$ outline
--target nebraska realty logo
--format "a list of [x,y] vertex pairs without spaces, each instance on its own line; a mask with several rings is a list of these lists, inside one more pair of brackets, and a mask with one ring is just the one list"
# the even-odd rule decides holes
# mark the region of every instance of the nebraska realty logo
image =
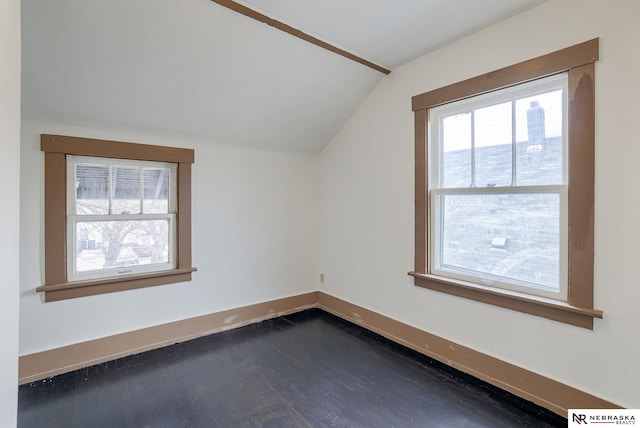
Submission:
[[568,427],[582,427],[586,425],[595,424],[596,426],[609,425],[635,425],[640,416],[640,409],[569,409],[568,414]]

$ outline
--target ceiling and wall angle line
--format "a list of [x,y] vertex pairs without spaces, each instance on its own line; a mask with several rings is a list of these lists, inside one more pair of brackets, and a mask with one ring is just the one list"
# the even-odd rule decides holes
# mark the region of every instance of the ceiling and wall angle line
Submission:
[[[317,152],[324,148],[385,75],[383,70],[391,70],[466,35],[540,4],[543,0],[358,0],[327,0],[320,2],[293,0],[192,0],[185,2],[158,0],[91,2],[34,0],[23,3],[23,118],[34,121],[80,123],[90,127],[114,127],[144,132],[148,131],[259,148]],[[295,36],[233,11],[229,7],[265,17],[304,34]],[[306,39],[313,39],[347,53],[346,57],[310,43]],[[347,58],[351,55],[377,66],[380,71]]]

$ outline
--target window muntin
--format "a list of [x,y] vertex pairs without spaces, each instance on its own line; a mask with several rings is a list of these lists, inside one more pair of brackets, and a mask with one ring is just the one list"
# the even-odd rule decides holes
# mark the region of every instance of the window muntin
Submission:
[[67,277],[69,281],[75,281],[168,270],[175,268],[176,176],[176,165],[171,163],[138,161],[67,155]]
[[431,185],[429,193],[432,238],[429,264],[434,275],[561,300],[567,299],[567,237],[568,233],[567,156],[567,76],[562,74],[429,109],[429,130]]

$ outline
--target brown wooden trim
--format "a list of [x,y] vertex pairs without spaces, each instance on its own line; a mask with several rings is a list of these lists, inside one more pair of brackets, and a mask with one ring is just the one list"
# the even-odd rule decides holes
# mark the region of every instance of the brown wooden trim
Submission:
[[565,417],[569,408],[622,408],[620,406],[554,380],[458,344],[359,306],[319,291],[318,298],[318,307],[331,313],[377,333],[391,340],[437,360],[546,408]]
[[[584,328],[593,329],[593,318],[602,318],[602,311],[593,309],[594,262],[595,108],[595,62],[599,57],[599,38],[584,43],[432,91],[414,97],[416,170],[415,187],[416,198],[415,217],[415,262],[413,275],[414,285],[551,319]],[[569,185],[568,288],[567,303],[546,304],[544,298],[515,298],[513,293],[430,275],[429,256],[430,225],[428,167],[428,152],[429,148],[427,131],[429,109],[435,106],[564,71],[568,72],[569,124],[568,140],[569,150]]]
[[106,282],[98,284],[84,285],[75,288],[76,283],[71,283],[63,284],[55,289],[48,289],[44,286],[45,298],[46,303],[69,299],[96,295],[136,289],[191,281],[192,277],[191,272],[183,273],[173,272],[170,274],[165,274],[161,276],[157,276],[138,278],[130,278],[116,282]]
[[233,11],[245,16],[266,24],[286,33],[334,53],[371,68],[384,74],[389,74],[391,71],[387,69],[328,43],[310,35],[305,33],[300,30],[275,19],[269,17],[255,10],[231,0],[212,0],[212,1]]
[[[568,197],[569,211],[569,280],[568,301],[573,305],[593,308],[594,263],[594,194],[595,172],[595,96],[594,92],[595,72],[594,63],[572,69],[569,74],[569,176],[570,188]],[[571,286],[576,283],[580,286]]]
[[381,335],[393,341],[485,381],[564,416],[569,408],[620,408],[620,406],[556,381],[471,349],[322,292],[311,292],[305,294],[279,299],[142,329],[26,355],[19,357],[19,383],[23,384],[119,358],[230,329],[314,307],[319,308]]
[[41,151],[64,154],[72,154],[76,155],[151,161],[163,162],[190,163],[194,163],[194,150],[190,149],[122,142],[78,137],[41,134]]
[[[426,183],[428,175],[427,168],[427,144],[415,144],[415,219],[426,219],[428,210],[427,183]],[[426,249],[428,242],[427,226],[427,221],[415,222],[415,256],[414,267],[416,271],[423,272],[427,271],[427,257]],[[428,111],[425,109],[414,112],[415,120],[415,136],[416,140],[426,141],[427,137]]]
[[315,306],[317,299],[317,291],[279,299],[169,323],[66,346],[19,357],[19,383],[23,384],[130,355],[166,346],[214,333],[235,328],[303,310]]
[[432,107],[503,88],[558,73],[567,71],[572,68],[595,62],[599,59],[599,39],[598,38],[529,60],[447,86],[412,97],[412,107],[413,111]]
[[133,289],[189,281],[191,280],[191,273],[197,271],[196,267],[195,268],[179,269],[135,275],[128,275],[116,277],[110,277],[87,281],[65,282],[37,287],[36,292],[45,292],[45,302],[50,302],[73,298]]
[[521,293],[478,285],[414,272],[408,272],[414,279],[414,285],[433,290],[521,312],[542,317],[588,329],[593,329],[593,318],[603,318],[603,312],[586,307],[579,307],[555,300],[528,295]]
[[191,163],[180,163],[178,169],[177,185],[178,199],[178,210],[176,235],[178,248],[177,249],[178,260],[176,265],[178,269],[190,268],[192,263],[191,250],[191,239],[192,235],[191,226]]
[[132,275],[125,275],[114,277],[109,277],[98,279],[85,281],[65,282],[57,284],[41,286],[35,289],[39,292],[63,290],[68,289],[96,286],[113,283],[126,282],[135,279],[145,279],[163,276],[180,275],[197,271],[196,267],[186,269],[177,269]]
[[[45,285],[38,287],[37,291],[45,293],[45,302],[49,302],[73,298],[180,282],[190,281],[192,272],[197,271],[191,265],[191,165],[194,161],[194,150],[188,149],[54,135],[41,134],[41,150],[45,152]],[[176,232],[176,269],[156,273],[106,278],[89,281],[67,282],[66,247],[66,154],[178,163],[177,175],[178,205]]]
[[45,269],[45,284],[48,285],[66,282],[66,158],[64,154],[46,152],[45,157],[45,209],[46,213],[45,218]]

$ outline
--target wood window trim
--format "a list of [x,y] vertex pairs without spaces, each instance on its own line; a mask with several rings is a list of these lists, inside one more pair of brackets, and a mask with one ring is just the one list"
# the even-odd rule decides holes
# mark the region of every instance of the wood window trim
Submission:
[[[45,293],[45,303],[60,300],[172,283],[190,281],[192,272],[198,270],[192,266],[191,253],[191,165],[194,161],[194,150],[178,148],[55,135],[41,134],[41,150],[45,153],[45,284],[35,290]],[[176,268],[171,270],[82,281],[69,282],[67,278],[66,247],[67,243],[66,230],[66,181],[67,155],[87,156],[177,163],[177,204],[178,210],[176,222]]]
[[[415,118],[415,251],[414,270],[408,273],[414,278],[414,285],[433,290],[530,314],[593,330],[593,318],[603,318],[603,311],[593,309],[595,144],[595,63],[599,58],[599,39],[592,40],[441,88],[412,97],[412,108]],[[568,133],[569,179],[568,296],[565,302],[440,277],[430,274],[428,247],[430,239],[429,218],[428,132],[429,108],[523,83],[562,72],[568,72],[569,126]]]

